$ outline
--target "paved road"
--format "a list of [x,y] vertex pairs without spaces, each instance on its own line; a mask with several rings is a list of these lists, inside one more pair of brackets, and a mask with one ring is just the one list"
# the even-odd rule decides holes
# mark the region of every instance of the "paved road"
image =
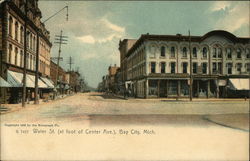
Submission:
[[[0,135],[5,136],[6,140],[4,140],[6,147],[3,149],[9,149],[9,153],[4,153],[6,158],[13,156],[20,156],[16,153],[22,152],[22,157],[14,159],[24,160],[30,159],[31,155],[26,148],[30,148],[30,143],[35,148],[39,147],[38,152],[32,153],[32,159],[47,159],[53,160],[58,159],[60,151],[66,151],[63,158],[64,160],[71,159],[114,159],[125,160],[144,159],[148,160],[153,159],[190,160],[248,160],[249,138],[249,102],[240,100],[234,101],[216,101],[206,100],[190,102],[184,100],[178,101],[153,99],[149,100],[139,99],[124,100],[111,96],[104,95],[100,93],[82,93],[51,102],[40,104],[39,106],[31,105],[27,105],[26,109],[21,109],[14,112],[1,115],[1,126],[4,131]],[[21,142],[19,136],[9,134],[15,129],[5,125],[13,123],[29,123],[49,125],[50,124],[57,124],[61,128],[72,130],[77,129],[83,129],[85,135],[74,137],[62,135],[61,137],[41,136],[33,138],[47,141],[27,143]],[[86,135],[88,129],[93,132],[100,131],[101,135],[96,134],[90,135]],[[28,138],[21,138],[30,141],[34,136],[27,134]],[[18,152],[11,149],[19,145]],[[64,146],[74,144],[73,148]],[[44,158],[39,157],[42,154],[46,154]],[[110,135],[104,131],[111,131]],[[57,144],[63,145],[58,148]],[[81,150],[85,151],[84,156]],[[99,155],[93,156],[94,153]]]

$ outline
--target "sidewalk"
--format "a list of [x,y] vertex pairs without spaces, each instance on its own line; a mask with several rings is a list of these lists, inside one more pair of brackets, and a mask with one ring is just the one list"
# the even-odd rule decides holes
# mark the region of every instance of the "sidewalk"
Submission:
[[[28,103],[27,101],[25,107],[22,107],[22,103],[14,104],[1,104],[0,107],[0,114],[3,114],[12,112],[17,111],[23,109],[21,108],[36,107],[37,105],[38,104],[34,104],[34,101],[29,101]],[[55,101],[60,100],[69,96],[73,96],[75,94],[72,94],[68,95],[62,95],[56,96],[58,97],[54,100],[48,99],[50,100],[43,99],[39,99],[39,103],[38,105],[42,105],[47,103]]]

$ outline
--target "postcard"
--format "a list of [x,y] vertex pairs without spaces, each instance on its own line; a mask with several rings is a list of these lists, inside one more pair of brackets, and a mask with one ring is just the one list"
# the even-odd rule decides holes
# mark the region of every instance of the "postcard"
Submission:
[[249,144],[250,48],[249,15],[249,1],[116,1],[24,0],[0,0],[0,79],[1,141],[0,160],[6,161],[13,160],[21,161],[28,160],[74,160],[151,161],[155,160],[160,161],[208,161],[249,160]]

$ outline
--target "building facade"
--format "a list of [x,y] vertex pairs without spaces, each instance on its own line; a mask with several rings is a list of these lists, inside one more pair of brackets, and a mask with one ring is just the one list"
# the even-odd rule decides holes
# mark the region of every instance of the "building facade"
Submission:
[[[143,98],[154,97],[189,97],[190,89],[190,80],[192,80],[192,96],[197,97],[229,97],[232,90],[237,91],[243,91],[244,98],[248,95],[249,87],[250,59],[250,38],[240,38],[226,31],[218,30],[208,32],[208,33],[202,36],[186,36],[178,34],[176,35],[142,35],[130,49],[125,53],[127,67],[122,69],[126,76],[124,80],[125,85],[132,91],[132,95]],[[119,47],[121,55],[124,55],[124,44],[120,42],[120,47]]]
[[22,84],[24,64],[24,39],[26,34],[26,40],[27,52],[26,63],[27,75],[26,82],[28,97],[34,97],[35,72],[36,68],[37,45],[37,31],[40,30],[41,32],[39,36],[39,78],[38,82],[39,90],[41,93],[45,90],[54,88],[49,79],[50,75],[50,50],[52,45],[49,39],[50,39],[49,31],[45,27],[41,20],[42,15],[40,10],[38,7],[38,0],[27,0],[27,23],[26,32],[24,34],[25,28],[25,0],[11,0],[9,1],[5,1],[0,4],[0,41],[1,63],[1,76],[3,79],[11,84],[11,88],[1,88],[1,102],[5,103],[13,101],[15,102],[19,102],[22,89]]

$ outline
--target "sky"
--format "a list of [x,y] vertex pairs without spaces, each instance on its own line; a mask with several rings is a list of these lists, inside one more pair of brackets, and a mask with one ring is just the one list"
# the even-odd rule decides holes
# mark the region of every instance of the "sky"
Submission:
[[189,29],[192,35],[201,36],[212,30],[225,30],[230,32],[239,37],[249,37],[249,1],[243,1],[178,1],[112,1],[55,1],[39,0],[39,6],[43,16],[42,21],[43,21],[67,5],[69,6],[69,13],[68,22],[66,19],[66,10],[64,10],[49,20],[45,24],[46,28],[50,31],[52,45],[51,56],[55,58],[58,54],[58,44],[54,43],[55,35],[59,35],[62,29],[64,35],[68,36],[68,44],[62,46],[62,55],[63,59],[60,63],[65,70],[69,69],[69,57],[72,56],[73,60],[73,69],[79,68],[79,71],[83,76],[88,85],[92,87],[97,87],[98,83],[102,81],[102,76],[108,74],[108,67],[115,64],[118,66],[120,65],[119,54],[119,41],[125,39],[138,39],[143,34],[149,33],[152,34],[174,35],[178,33],[187,35]]

